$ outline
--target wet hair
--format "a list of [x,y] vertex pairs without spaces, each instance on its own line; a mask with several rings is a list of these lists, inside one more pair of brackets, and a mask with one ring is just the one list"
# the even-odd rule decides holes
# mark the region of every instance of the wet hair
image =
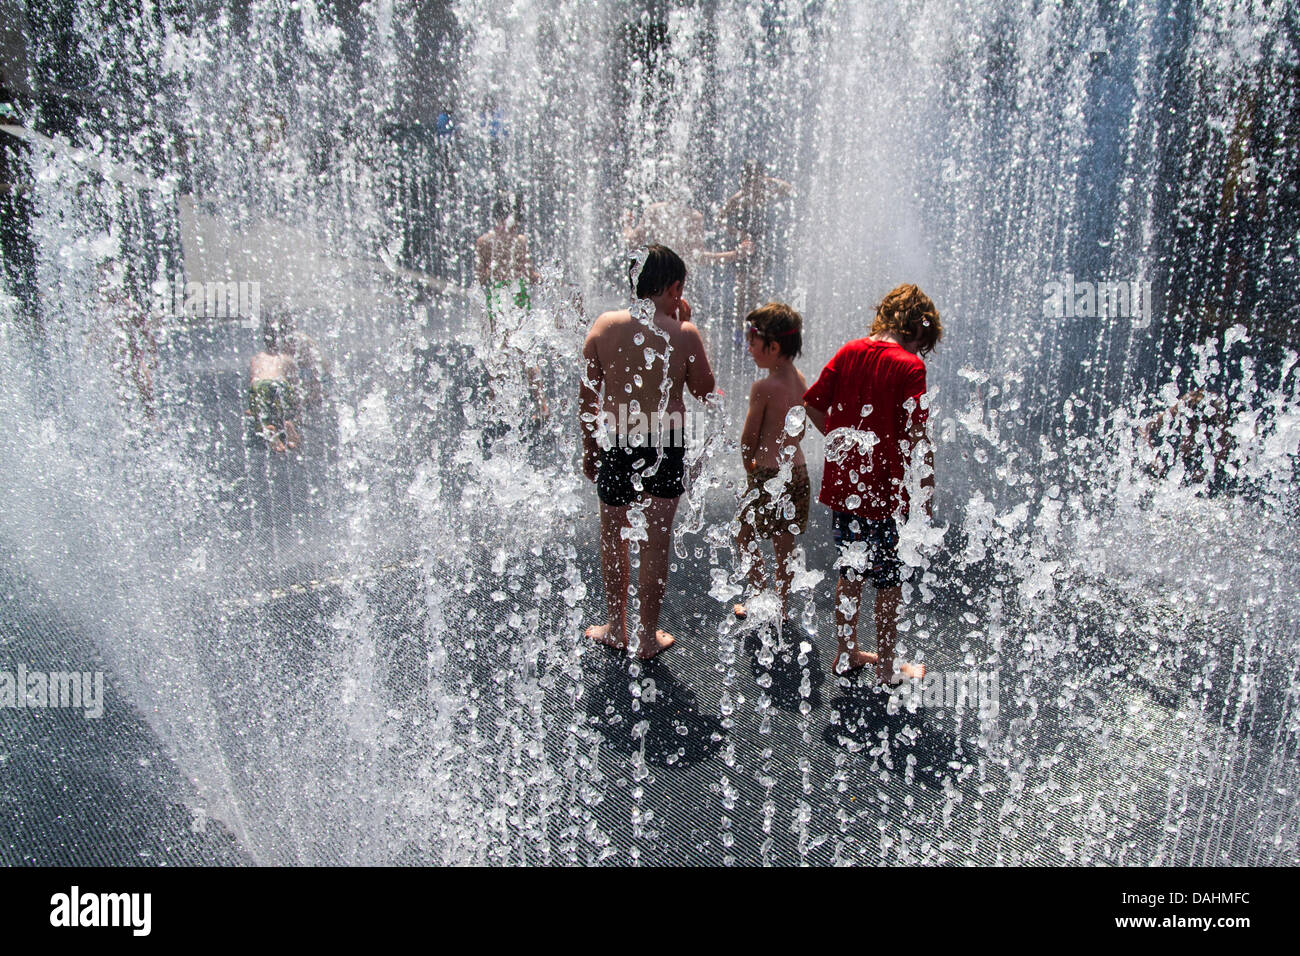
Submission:
[[514,215],[517,224],[521,220],[519,205],[517,201],[507,194],[501,194],[494,200],[492,208],[493,223],[502,222]]
[[894,333],[906,340],[917,339],[919,353],[931,352],[942,336],[943,330],[939,314],[932,301],[915,284],[902,284],[887,294],[877,307],[875,319],[870,330],[871,336],[887,332]]
[[786,303],[771,301],[750,312],[746,318],[747,324],[753,327],[765,343],[776,342],[780,347],[780,354],[791,358],[798,357],[802,350],[802,316]]
[[[664,246],[652,243],[648,248],[640,273],[635,282],[634,291],[637,298],[645,299],[662,294],[669,286],[678,281],[684,281],[687,275],[686,267],[683,261],[676,253]],[[628,271],[630,285],[632,269],[636,267],[634,260]]]

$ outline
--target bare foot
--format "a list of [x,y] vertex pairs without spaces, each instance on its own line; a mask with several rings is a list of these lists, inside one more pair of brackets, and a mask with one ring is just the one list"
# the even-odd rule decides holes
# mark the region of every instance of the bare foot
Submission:
[[833,670],[836,674],[842,676],[859,669],[870,663],[875,664],[876,654],[857,649],[849,650],[841,647],[837,653]]
[[874,653],[871,657],[875,658],[877,677],[883,686],[896,687],[902,684],[905,679],[912,679],[919,680],[924,678],[926,671],[925,666],[907,662],[893,661],[892,666],[893,674],[889,673],[891,667],[880,663],[877,657]]
[[[657,630],[653,639],[643,640],[637,652],[638,659],[649,660],[671,647],[675,642],[675,637],[661,630]],[[584,633],[587,638],[601,644],[620,650],[627,650],[627,639],[613,632],[609,624],[588,627]]]
[[675,637],[662,630],[657,630],[653,638],[643,640],[637,654],[638,659],[648,660],[669,649],[675,642]]
[[622,650],[626,648],[626,638],[619,634],[613,633],[610,624],[587,627],[584,633],[587,638],[601,644],[617,649]]
[[746,606],[743,604],[738,603],[733,605],[733,614],[738,619],[744,620],[747,616]]

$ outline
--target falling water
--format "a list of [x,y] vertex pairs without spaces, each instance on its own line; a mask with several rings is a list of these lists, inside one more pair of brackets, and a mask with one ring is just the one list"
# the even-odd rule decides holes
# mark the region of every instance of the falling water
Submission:
[[[42,0],[27,6],[22,107],[6,135],[29,204],[30,260],[7,243],[0,352],[7,503],[0,513],[5,561],[93,637],[121,707],[138,712],[193,790],[187,797],[258,862],[879,862],[1296,863],[1297,811],[1296,462],[1300,446],[1296,232],[1298,24],[1285,4],[1200,3],[646,2],[216,2],[113,19],[97,3]],[[603,613],[595,497],[577,465],[577,389],[583,336],[597,313],[628,304],[626,232],[658,201],[699,214],[705,250],[738,246],[723,212],[749,161],[784,183],[754,228],[761,295],[801,309],[809,381],[842,343],[865,334],[876,300],[900,282],[917,282],[938,304],[946,335],[928,363],[938,494],[933,526],[916,516],[903,529],[905,651],[940,674],[982,674],[999,688],[992,709],[876,692],[829,674],[834,559],[824,521],[811,523],[788,622],[760,597],[743,625],[728,613],[741,588],[729,528],[743,481],[737,446],[753,365],[735,336],[744,293],[735,264],[691,260],[687,289],[723,394],[707,407],[678,521],[666,617],[681,646],[652,665],[626,661],[580,637]],[[323,390],[296,451],[273,452],[245,421],[247,365],[268,315],[307,336]],[[509,305],[490,321],[474,276],[474,242],[503,194],[517,212],[540,274],[530,310]],[[257,313],[175,314],[175,291],[190,283],[257,283]],[[158,344],[150,387],[143,387],[124,330],[151,310]],[[815,488],[826,448],[804,440]]]

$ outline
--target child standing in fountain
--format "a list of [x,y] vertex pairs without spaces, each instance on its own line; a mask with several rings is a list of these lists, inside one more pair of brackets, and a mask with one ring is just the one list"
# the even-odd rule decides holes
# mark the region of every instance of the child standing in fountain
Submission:
[[[832,509],[834,539],[840,550],[836,608],[838,650],[834,670],[840,675],[873,663],[879,680],[886,685],[924,676],[924,667],[895,660],[902,565],[898,556],[898,522],[906,521],[911,503],[904,481],[907,460],[920,461],[921,503],[931,517],[934,486],[933,449],[926,432],[926,370],[922,355],[931,351],[942,336],[940,317],[932,302],[915,284],[895,287],[879,304],[869,337],[850,342],[838,351],[803,398],[808,417],[827,438],[825,468],[819,500]],[[869,577],[876,589],[875,614],[877,653],[861,650],[856,636],[863,581]]]
[[294,387],[297,381],[297,367],[293,356],[284,344],[282,330],[277,323],[268,319],[263,328],[264,349],[252,357],[250,364],[249,408],[247,412],[254,420],[257,432],[275,452],[284,452],[298,447],[300,439],[293,419],[297,412],[297,401]]
[[[587,638],[649,659],[671,646],[675,638],[657,627],[667,581],[672,526],[685,475],[685,409],[683,385],[702,402],[714,391],[715,381],[700,333],[691,320],[691,308],[682,296],[687,267],[668,247],[651,245],[635,284],[635,296],[653,304],[653,314],[634,314],[628,310],[603,313],[594,323],[584,343],[585,373],[579,391],[584,475],[596,484],[600,504],[602,569],[607,603],[607,622],[585,629]],[[630,537],[639,540],[638,586],[631,590]],[[637,628],[629,633],[629,602],[635,597]]]
[[[799,443],[803,435],[802,399],[808,384],[792,361],[802,352],[802,317],[789,306],[780,302],[771,302],[749,313],[745,321],[749,352],[758,368],[768,372],[752,386],[740,445],[748,478],[739,518],[737,550],[752,593],[766,588],[765,563],[757,539],[771,539],[776,561],[775,577],[782,618],[786,612],[795,555],[795,537],[806,530],[809,513],[810,487],[804,456]],[[734,605],[735,616],[742,618],[747,614],[744,604]],[[792,419],[791,409],[800,409]]]
[[[522,229],[519,201],[500,196],[493,203],[493,228],[477,238],[475,245],[475,277],[484,290],[487,307],[488,338],[492,348],[510,348],[511,335],[530,314],[532,305],[530,283],[538,283],[540,276],[532,265],[527,238]],[[540,420],[549,418],[549,411],[540,370],[536,363],[526,358],[524,368]]]

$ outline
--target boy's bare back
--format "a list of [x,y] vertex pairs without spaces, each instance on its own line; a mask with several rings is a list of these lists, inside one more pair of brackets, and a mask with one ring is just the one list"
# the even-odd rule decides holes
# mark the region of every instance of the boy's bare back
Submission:
[[[588,379],[605,384],[601,410],[617,419],[620,405],[648,414],[659,411],[665,390],[665,371],[667,376],[667,404],[663,412],[684,412],[683,384],[698,398],[703,399],[714,387],[699,329],[688,320],[681,321],[656,314],[649,324],[632,316],[627,309],[600,314],[589,333],[583,351],[588,364]],[[665,370],[664,354],[668,351],[668,364]]]
[[779,468],[781,449],[792,445],[794,449],[793,464],[804,464],[805,459],[799,443],[803,434],[802,428],[797,436],[787,436],[785,430],[786,418],[791,408],[801,405],[807,386],[803,375],[791,363],[786,366],[772,369],[769,375],[755,382],[750,393],[750,415],[761,414],[761,422],[754,461],[755,468]]
[[261,380],[291,380],[296,372],[296,364],[292,356],[285,353],[273,353],[262,351],[253,356],[250,362],[250,381],[255,382]]
[[532,271],[529,259],[527,236],[519,232],[494,229],[476,239],[476,277],[480,284],[531,278]]

